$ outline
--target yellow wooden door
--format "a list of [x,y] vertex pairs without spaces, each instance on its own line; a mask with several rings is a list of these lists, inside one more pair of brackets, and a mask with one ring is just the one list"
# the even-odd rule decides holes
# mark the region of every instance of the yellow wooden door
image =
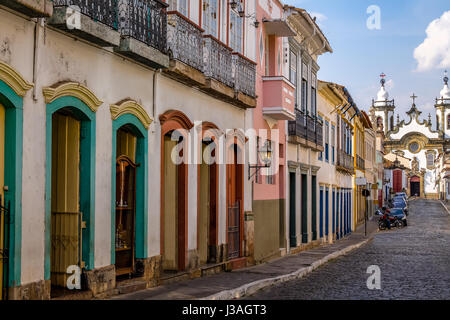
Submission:
[[53,116],[52,127],[52,217],[51,221],[52,225],[51,230],[51,284],[62,287],[66,287],[67,275],[67,267],[71,265],[79,265],[80,261],[80,230],[81,216],[79,212],[79,174],[80,152],[80,121],[70,116],[58,113]]
[[[2,200],[1,205],[5,205],[4,196],[4,154],[5,132],[5,110],[4,106],[0,103],[0,196]],[[0,214],[0,252],[3,252],[4,246],[4,214]],[[0,260],[0,300],[2,300],[3,296],[3,260]]]

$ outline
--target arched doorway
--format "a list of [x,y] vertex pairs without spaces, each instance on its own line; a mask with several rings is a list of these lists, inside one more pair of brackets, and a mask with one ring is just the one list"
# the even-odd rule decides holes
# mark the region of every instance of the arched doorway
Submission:
[[420,177],[416,176],[412,176],[410,180],[410,195],[413,196],[420,196]]
[[161,130],[161,242],[162,267],[164,271],[182,271],[186,269],[187,263],[187,241],[188,227],[187,223],[188,201],[188,161],[189,131],[193,126],[193,124],[186,115],[179,111],[170,110],[160,116]]
[[0,300],[8,299],[9,288],[21,285],[21,261],[22,215],[22,184],[23,126],[23,98],[27,92],[33,85],[28,82],[10,66],[0,61]]
[[[199,177],[198,181],[199,185],[198,218],[198,240],[199,262],[201,264],[216,262],[217,256],[217,222],[218,182],[218,167],[216,163],[206,162],[204,158],[202,162],[199,166]],[[210,148],[214,147],[215,143],[213,142],[208,143],[204,142],[202,144],[202,150],[203,154],[208,153]],[[213,157],[216,151],[212,151],[212,155]]]
[[46,123],[46,217],[45,278],[51,281],[51,296],[64,294],[68,275],[67,270],[69,266],[76,265],[82,270],[92,270],[94,266],[94,244],[95,206],[95,112],[102,103],[95,96],[92,92],[81,84],[68,82],[42,89],[47,102]]
[[242,149],[235,143],[228,147],[227,154],[228,161],[227,164],[227,244],[228,242],[227,256],[229,260],[242,257],[243,229],[243,170]]
[[217,142],[222,133],[217,126],[209,122],[204,122],[202,127],[201,162],[198,167],[198,232],[197,245],[200,265],[207,263],[217,263],[220,257],[218,255],[218,202],[219,174],[217,162],[219,155],[218,145]]
[[116,276],[127,275],[137,275],[141,276],[144,271],[139,259],[145,259],[148,255],[148,176],[148,129],[152,121],[143,107],[133,100],[126,100],[118,105],[111,105],[111,114],[113,119],[112,146],[112,200],[111,261],[115,266]]

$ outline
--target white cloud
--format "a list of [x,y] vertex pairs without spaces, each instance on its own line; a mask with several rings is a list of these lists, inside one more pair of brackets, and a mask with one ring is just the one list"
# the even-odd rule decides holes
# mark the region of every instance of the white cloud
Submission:
[[319,26],[319,27],[323,27],[323,22],[327,20],[328,18],[328,17],[321,13],[315,12],[309,12],[310,15],[313,19],[315,16],[316,20],[316,21]]
[[450,67],[450,11],[447,11],[439,18],[431,22],[426,29],[427,38],[414,50],[414,57],[417,61],[417,71],[427,71],[436,68],[445,68]]

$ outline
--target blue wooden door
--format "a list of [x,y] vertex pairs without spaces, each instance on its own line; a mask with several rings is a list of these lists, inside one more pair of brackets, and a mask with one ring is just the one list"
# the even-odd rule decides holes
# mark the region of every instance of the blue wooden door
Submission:
[[333,189],[332,196],[332,232],[333,236],[335,232],[335,225],[336,207],[336,193],[335,189]]
[[324,194],[324,190],[323,187],[320,187],[320,206],[319,204],[320,210],[320,238],[323,238],[323,216],[324,212],[323,207]]
[[329,230],[329,189],[327,186],[325,193],[325,235],[328,236]]

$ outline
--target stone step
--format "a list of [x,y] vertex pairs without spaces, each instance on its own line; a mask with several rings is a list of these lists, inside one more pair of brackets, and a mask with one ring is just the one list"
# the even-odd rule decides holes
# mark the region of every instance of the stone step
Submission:
[[160,279],[160,285],[170,284],[171,283],[188,280],[191,278],[189,272],[178,272],[176,273],[162,273]]
[[143,290],[147,288],[147,282],[141,279],[131,279],[129,280],[125,280],[117,282],[116,290],[117,289],[119,294],[124,294],[133,292]]

